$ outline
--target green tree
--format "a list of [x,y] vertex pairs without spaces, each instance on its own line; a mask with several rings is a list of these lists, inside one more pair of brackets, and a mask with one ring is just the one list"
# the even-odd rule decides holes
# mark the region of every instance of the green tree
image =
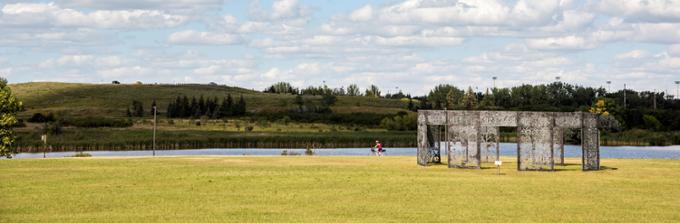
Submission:
[[662,125],[657,118],[651,115],[644,115],[643,118],[645,128],[656,131],[661,129]]
[[371,85],[369,89],[366,90],[365,95],[366,97],[370,97],[379,98],[381,95],[381,93],[378,87],[374,85]]
[[13,151],[12,145],[15,140],[15,133],[12,128],[18,121],[16,117],[16,113],[23,110],[23,103],[16,98],[7,84],[7,80],[3,78],[0,78],[0,157],[2,156],[10,158]]
[[447,84],[440,84],[430,91],[427,98],[433,106],[434,109],[438,109],[451,108],[459,101],[462,96],[463,92],[454,86]]
[[467,110],[473,110],[476,108],[477,104],[477,98],[475,92],[471,89],[473,88],[469,87],[465,94],[462,98],[460,104]]
[[294,105],[295,103],[298,107],[298,111],[300,112],[303,112],[304,111],[303,107],[305,103],[303,98],[302,96],[298,94],[295,98],[294,101]]
[[347,87],[347,95],[350,96],[361,96],[360,90],[358,86],[356,84],[352,84]]
[[490,93],[489,89],[487,89],[483,98],[481,102],[480,103],[480,107],[484,109],[491,109],[495,107],[495,99],[494,95]]
[[144,116],[144,112],[143,103],[139,101],[135,100],[133,100],[132,105],[133,109],[132,110],[133,116],[139,117],[143,117]]

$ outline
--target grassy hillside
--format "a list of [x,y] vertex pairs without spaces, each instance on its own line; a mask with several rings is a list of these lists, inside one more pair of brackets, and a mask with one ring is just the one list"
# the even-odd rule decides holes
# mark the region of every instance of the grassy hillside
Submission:
[[[124,117],[126,109],[131,104],[132,100],[138,100],[144,103],[146,112],[150,110],[151,101],[157,100],[160,112],[165,112],[168,104],[178,96],[199,97],[218,97],[220,100],[228,94],[236,97],[243,95],[247,103],[248,112],[253,113],[287,111],[295,108],[293,95],[268,94],[246,89],[234,87],[211,85],[137,85],[123,84],[119,85],[105,84],[87,84],[44,82],[10,84],[11,89],[15,92],[18,98],[23,101],[27,110],[20,115],[26,117],[38,112],[46,113],[51,112],[69,116],[97,116]],[[332,109],[337,113],[367,112],[372,113],[394,113],[405,110],[406,102],[393,99],[383,99],[363,97],[338,97],[338,101]],[[320,100],[319,96],[305,96],[305,100]]]
[[603,159],[602,164],[610,169],[601,171],[583,172],[579,170],[579,159],[567,159],[569,165],[556,172],[517,172],[513,158],[504,157],[503,175],[496,175],[496,169],[469,170],[449,169],[443,164],[425,168],[416,165],[415,157],[304,157],[187,157],[153,158],[80,158],[0,160],[0,202],[0,222],[676,222],[680,221],[680,203],[675,198],[680,197],[680,160],[645,160]]

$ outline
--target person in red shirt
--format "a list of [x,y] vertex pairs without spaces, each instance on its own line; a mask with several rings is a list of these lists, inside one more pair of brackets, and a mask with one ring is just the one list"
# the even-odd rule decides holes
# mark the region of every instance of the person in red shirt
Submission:
[[382,156],[383,148],[382,144],[377,140],[376,139],[376,143],[375,148],[376,148],[378,153],[377,154],[378,156]]

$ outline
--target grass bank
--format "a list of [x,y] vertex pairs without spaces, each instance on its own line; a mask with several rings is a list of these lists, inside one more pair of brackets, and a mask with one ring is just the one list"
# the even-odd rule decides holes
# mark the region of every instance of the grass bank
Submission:
[[[171,130],[157,132],[157,149],[164,149],[229,148],[367,148],[377,139],[383,141],[387,147],[415,147],[417,143],[415,132],[387,132],[381,131],[367,132],[234,132],[199,130]],[[66,130],[61,135],[49,136],[49,147],[46,151],[87,151],[110,150],[152,150],[152,131],[147,129],[125,129],[105,128],[83,129]],[[40,140],[40,134],[36,132],[20,132],[16,144],[17,152],[42,152],[45,148]]]
[[[614,169],[592,172],[578,171],[579,165],[570,165],[557,172],[517,172],[512,159],[508,157],[502,171],[505,175],[495,175],[496,169],[470,170],[447,169],[443,164],[425,168],[415,165],[415,157],[177,157],[173,158],[79,158],[0,160],[0,191],[0,222],[456,222],[669,222],[680,221],[680,203],[675,198],[680,196],[680,160],[634,160],[604,159],[602,165]],[[577,159],[567,159],[568,163],[578,163]]]

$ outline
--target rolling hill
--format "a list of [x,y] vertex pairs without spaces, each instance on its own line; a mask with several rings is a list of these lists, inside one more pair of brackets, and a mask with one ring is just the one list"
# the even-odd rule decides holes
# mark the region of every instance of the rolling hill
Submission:
[[[196,84],[176,85],[132,84],[94,84],[47,82],[33,82],[9,85],[17,97],[24,102],[26,110],[20,114],[23,119],[37,112],[48,113],[52,112],[65,116],[91,116],[124,117],[126,113],[126,108],[131,105],[132,100],[142,101],[148,111],[153,100],[157,101],[159,108],[159,112],[164,113],[169,102],[173,101],[177,96],[200,97],[216,97],[220,100],[228,94],[237,99],[242,94],[247,103],[247,109],[249,113],[273,113],[294,110],[296,106],[293,102],[295,95],[289,95],[265,93],[242,88],[219,85]],[[332,108],[335,113],[368,113],[391,114],[405,110],[407,102],[398,99],[340,96]],[[320,101],[321,96],[304,96],[305,100]]]

